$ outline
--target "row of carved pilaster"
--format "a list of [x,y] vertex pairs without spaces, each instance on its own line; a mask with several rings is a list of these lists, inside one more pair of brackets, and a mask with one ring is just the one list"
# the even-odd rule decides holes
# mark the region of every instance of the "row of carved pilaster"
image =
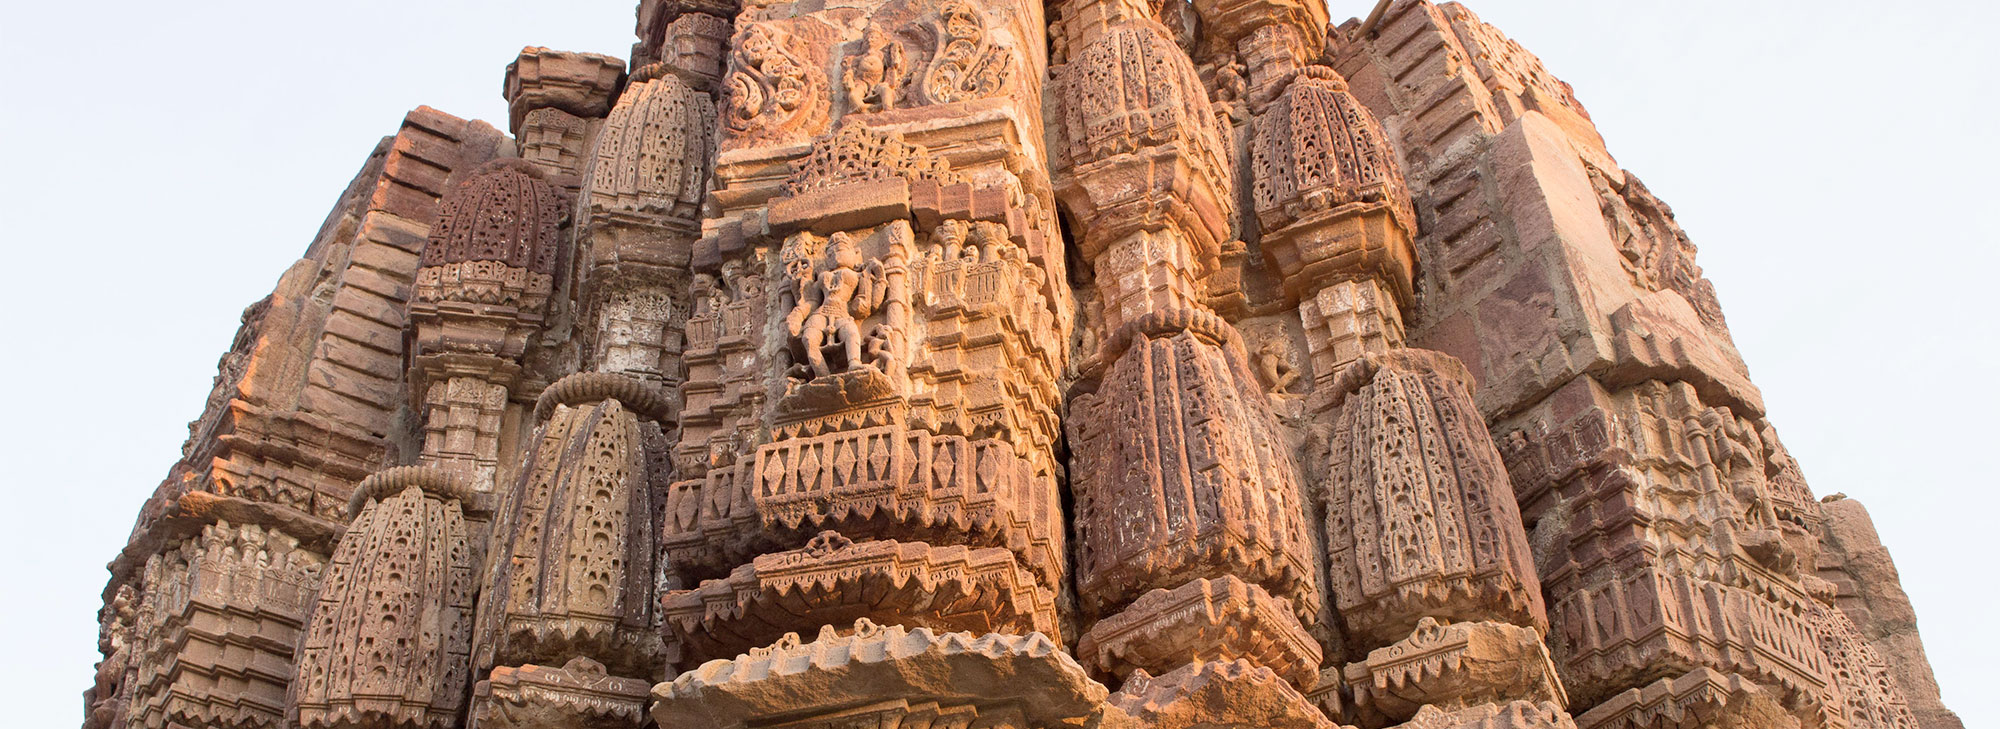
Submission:
[[[520,386],[521,363],[550,314],[552,295],[561,290],[564,232],[555,225],[581,179],[582,143],[596,134],[624,72],[615,58],[528,49],[509,70],[508,91],[525,160],[494,163],[447,196],[424,258],[411,315],[419,373],[416,402],[425,425],[423,466],[378,473],[356,497],[356,519],[339,547],[341,569],[328,581],[310,629],[295,698],[303,725],[315,727],[451,726],[461,717],[469,683],[502,662],[518,664],[501,688],[483,687],[474,716],[502,725],[535,695],[604,683],[601,656],[629,675],[647,676],[658,661],[657,625],[652,621],[653,549],[659,529],[653,478],[667,451],[658,422],[671,417],[671,406],[655,387],[663,350],[675,343],[667,316],[638,317],[645,306],[603,307],[597,342],[612,341],[597,359],[633,361],[642,380],[614,374],[578,374],[549,387],[534,415],[542,423],[512,485],[500,488],[500,518],[492,535],[468,532],[461,502],[495,488],[502,455],[499,437],[522,412],[511,391]],[[619,190],[612,174],[596,199],[614,199]],[[486,586],[475,625],[471,600],[479,585]],[[669,159],[667,163],[699,168],[700,160]],[[492,567],[480,570],[481,555],[491,552]],[[575,139],[553,133],[582,126]],[[537,671],[530,661],[565,667]]]
[[516,480],[500,497],[473,664],[481,679],[473,691],[472,726],[496,729],[561,725],[607,729],[642,725],[645,692],[668,660],[658,613],[662,520],[685,366],[686,325],[692,306],[689,264],[716,146],[716,91],[733,5],[652,3],[641,10],[641,39],[631,75],[593,111],[589,141],[568,165],[577,180],[571,328],[582,370],[552,383],[535,403],[535,427]]
[[316,587],[326,569],[327,534],[309,538],[299,527],[321,526],[316,521],[272,519],[236,499],[196,496],[180,507],[185,513],[163,515],[160,526],[172,529],[175,538],[145,557],[133,576],[111,593],[101,614],[104,657],[90,692],[84,726],[97,729],[182,725],[204,725],[275,729],[285,725],[287,684]]

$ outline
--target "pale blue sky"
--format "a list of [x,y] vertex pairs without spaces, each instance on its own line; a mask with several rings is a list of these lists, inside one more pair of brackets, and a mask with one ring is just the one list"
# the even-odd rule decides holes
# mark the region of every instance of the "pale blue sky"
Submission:
[[[502,70],[523,44],[627,55],[633,0],[409,0],[6,3],[0,22],[7,173],[0,181],[6,344],[0,370],[15,406],[0,422],[7,523],[1,527],[0,682],[10,726],[75,727],[92,670],[98,593],[139,505],[175,459],[244,306],[261,297],[300,252],[372,145],[417,104],[503,123]],[[1673,206],[1695,242],[1774,420],[1819,495],[1845,491],[1871,507],[1913,598],[1948,703],[1973,727],[2000,725],[1990,687],[2000,680],[1994,604],[2000,481],[1994,474],[2000,343],[1991,297],[1999,265],[1993,128],[1996,4],[1975,0],[1920,3],[1703,0],[1482,0],[1468,6],[1527,46],[1576,87],[1620,161]],[[1335,17],[1366,14],[1368,0],[1335,0]]]

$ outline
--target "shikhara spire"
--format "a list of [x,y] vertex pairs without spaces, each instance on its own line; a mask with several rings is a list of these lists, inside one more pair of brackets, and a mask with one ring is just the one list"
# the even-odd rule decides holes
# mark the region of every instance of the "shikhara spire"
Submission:
[[1767,419],[1689,240],[1667,207],[1613,159],[1575,95],[1533,56],[1456,3],[1398,0],[1335,27],[1318,0],[857,0],[841,3],[644,0],[631,60],[529,47],[506,69],[509,133],[421,107],[377,147],[299,263],[250,309],[184,450],[112,566],[86,729],[495,729],[693,727],[1227,727],[1951,729],[1902,594],[1857,503],[1815,500]]

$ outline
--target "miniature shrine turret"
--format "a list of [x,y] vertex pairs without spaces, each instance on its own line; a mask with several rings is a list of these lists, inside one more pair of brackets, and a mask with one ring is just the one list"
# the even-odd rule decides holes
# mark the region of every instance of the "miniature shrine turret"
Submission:
[[99,667],[87,693],[86,729],[550,729],[929,727],[1160,729],[1243,726],[1313,729],[1963,729],[1940,701],[1902,591],[1858,503],[1816,500],[1771,423],[1673,212],[1613,158],[1574,93],[1527,51],[1456,3],[1392,0],[1336,27],[1321,4],[1299,0],[848,0],[839,3],[642,0],[630,59],[526,45],[504,69],[505,131],[422,107],[376,147],[303,257],[245,317],[180,460],[145,506],[104,594]]

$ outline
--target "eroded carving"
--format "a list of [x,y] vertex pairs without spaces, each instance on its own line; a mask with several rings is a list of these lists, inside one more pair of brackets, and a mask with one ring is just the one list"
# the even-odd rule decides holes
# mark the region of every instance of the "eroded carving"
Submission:
[[740,29],[732,39],[729,71],[724,80],[722,123],[730,130],[758,138],[800,129],[825,115],[828,89],[824,73],[813,59],[815,54],[782,26],[770,23],[752,23]]
[[354,518],[331,559],[300,650],[292,700],[301,727],[316,728],[419,726],[453,726],[466,700],[462,692],[469,668],[474,582],[472,556],[459,500],[471,493],[455,474],[439,469],[409,466],[376,474],[357,487],[353,506]]
[[[861,367],[880,369],[876,360],[863,358],[864,341],[858,320],[871,316],[882,306],[887,290],[880,262],[864,262],[852,235],[843,232],[834,234],[826,244],[824,258],[815,263],[810,281],[801,281],[795,306],[786,316],[788,332],[794,338],[797,351],[802,352],[804,371],[797,365],[788,374],[796,380],[823,377]],[[870,344],[870,348],[879,350],[881,345]]]
[[1450,356],[1416,349],[1364,358],[1343,372],[1333,388],[1340,398],[1328,462],[1334,465],[1326,486],[1326,530],[1332,595],[1348,635],[1367,645],[1385,645],[1406,636],[1422,617],[1468,620],[1498,618],[1524,626],[1546,626],[1536,575],[1504,468],[1470,397],[1471,376]]
[[778,639],[783,633],[863,619],[948,632],[1043,634],[1061,640],[1052,594],[1004,548],[935,547],[919,542],[873,541],[856,543],[831,531],[822,533],[801,549],[764,555],[735,570],[727,579],[707,581],[699,588],[663,596],[663,615],[689,666],[706,660],[730,657]]
[[516,484],[503,495],[496,531],[493,588],[487,592],[483,632],[492,645],[483,665],[546,664],[582,656],[603,662],[621,675],[646,675],[659,654],[659,639],[654,627],[655,535],[660,533],[658,497],[651,474],[663,445],[657,420],[665,416],[664,397],[642,380],[608,373],[579,373],[549,388],[536,412],[546,420],[536,432],[536,442]]
[[731,724],[762,716],[802,717],[801,727],[840,726],[852,707],[908,702],[889,711],[862,709],[858,716],[952,713],[958,721],[1024,729],[1084,719],[1095,714],[1108,692],[1046,636],[954,633],[878,625],[863,619],[848,627],[825,626],[812,643],[790,633],[769,647],[757,648],[735,659],[712,661],[654,688],[652,715],[661,726]]

